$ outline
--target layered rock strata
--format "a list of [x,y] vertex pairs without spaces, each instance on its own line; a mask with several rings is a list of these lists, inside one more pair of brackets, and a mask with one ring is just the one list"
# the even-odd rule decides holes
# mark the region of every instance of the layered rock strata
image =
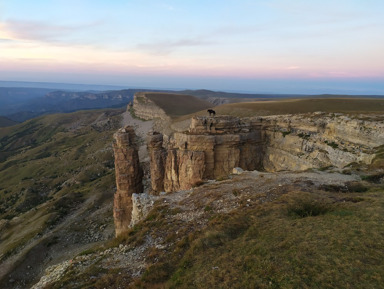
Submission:
[[262,122],[264,154],[263,159],[263,165],[265,169],[269,171],[292,170],[305,170],[311,168],[318,168],[332,166],[342,168],[352,163],[370,164],[375,156],[375,152],[378,147],[384,145],[384,124],[382,120],[365,120],[340,114],[312,113],[314,114],[289,115],[271,116],[260,118]]
[[226,177],[231,173],[234,167],[241,167],[247,170],[253,170],[261,167],[262,153],[262,143],[260,126],[260,122],[256,122],[252,120],[244,121],[238,118],[224,117],[193,117],[189,131],[182,133],[175,133],[169,144],[168,148],[162,150],[161,138],[161,134],[153,134],[149,136],[148,143],[148,147],[151,158],[152,187],[152,192],[160,192],[163,188],[167,192],[189,189],[207,179],[218,179]]
[[155,194],[159,192],[164,191],[164,173],[165,175],[164,167],[166,159],[166,151],[163,147],[163,135],[157,132],[153,132],[148,135],[147,140],[147,147],[150,160],[150,166],[151,186],[153,194]]
[[[151,194],[155,195],[162,191],[169,192],[189,189],[205,180],[226,178],[236,167],[236,171],[262,169],[269,171],[291,170],[295,171],[332,166],[342,168],[352,163],[363,164],[370,164],[375,157],[375,152],[384,145],[384,121],[380,118],[358,116],[352,117],[340,114],[312,113],[314,114],[287,115],[245,118],[241,118],[227,116],[205,117],[193,117],[189,130],[181,133],[177,131],[165,142],[161,133],[152,133],[148,135],[147,146],[150,159]],[[128,228],[131,222],[132,194],[142,192],[142,174],[135,146],[135,136],[132,128],[128,127],[116,133],[114,146],[115,154],[117,191],[115,197],[115,209],[114,214],[117,234]],[[141,216],[139,211],[135,213],[136,219]],[[136,198],[141,201],[147,198]]]
[[159,107],[159,106],[146,96],[145,92],[139,92],[134,95],[133,106],[134,114],[139,118],[145,120],[159,119],[168,121],[170,119],[163,109]]
[[143,175],[143,171],[140,165],[137,146],[136,143],[136,135],[133,127],[128,126],[121,129],[114,134],[114,140],[113,145],[115,160],[115,169],[117,190],[114,196],[114,213],[115,231],[117,236],[128,230],[131,222],[132,208],[132,194],[139,194],[143,192],[143,185],[142,181]]
[[293,170],[293,171],[332,166],[342,168],[353,163],[370,164],[375,156],[375,150],[380,146],[384,145],[384,124],[382,120],[371,120],[355,118],[340,114],[312,113],[314,114],[287,115],[245,118],[240,118],[228,116],[206,117],[193,117],[188,132],[175,132],[166,149],[162,143],[162,134],[150,135],[148,147],[151,155],[152,189],[156,193],[163,189],[167,192],[188,189],[204,180],[226,178],[236,166],[246,170],[264,169],[270,171]]

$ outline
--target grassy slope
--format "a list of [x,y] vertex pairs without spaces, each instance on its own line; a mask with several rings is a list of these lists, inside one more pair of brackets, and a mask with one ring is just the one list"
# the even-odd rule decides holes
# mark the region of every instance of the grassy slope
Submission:
[[[177,222],[171,222],[166,217],[179,212],[170,210],[165,204],[158,204],[148,217],[134,228],[129,234],[113,241],[112,246],[117,246],[121,243],[134,244],[142,242],[146,234],[165,237],[170,246],[164,250],[153,248],[147,255],[148,260],[153,260],[153,265],[149,266],[142,277],[134,282],[136,288],[324,288],[381,288],[384,274],[382,262],[384,258],[382,224],[384,220],[384,197],[382,185],[369,184],[372,188],[368,192],[342,193],[322,191],[308,184],[308,192],[292,191],[270,203],[262,203],[248,207],[245,199],[241,207],[228,214],[215,213],[207,204],[202,204],[210,225],[202,230]],[[22,186],[33,184],[35,179],[41,176],[42,184],[53,189],[69,177],[80,182],[70,184],[68,191],[61,189],[57,195],[77,192],[85,197],[101,189],[98,184],[83,168],[100,162],[105,141],[110,141],[112,132],[108,130],[102,136],[89,126],[96,115],[72,132],[70,127],[78,125],[76,113],[69,119],[51,119],[41,118],[17,127],[16,132],[11,128],[0,130],[1,146],[9,159],[1,164],[1,172],[7,172],[7,167],[14,169],[19,177],[9,171],[7,175],[1,174],[0,184],[7,181],[13,189],[12,193],[21,191]],[[122,288],[131,277],[116,271],[95,272],[91,270],[75,278],[83,283],[80,288]],[[303,107],[292,101],[251,106],[253,113],[266,108],[277,113],[300,112]],[[309,208],[324,207],[328,209],[318,216],[298,217],[296,208],[305,207],[309,203]],[[109,189],[114,180],[106,163],[106,173],[101,174],[105,188]],[[248,114],[249,103],[237,110],[228,108],[229,112],[235,112],[239,115]],[[366,101],[347,108],[354,112],[358,107],[367,110],[368,105]],[[325,102],[325,108],[335,110],[335,102]],[[375,111],[382,108],[381,102],[371,106],[370,110]],[[44,146],[53,150],[53,155],[45,156]],[[321,110],[318,102],[316,106],[308,104],[307,109]],[[0,189],[0,197],[7,197],[6,187]],[[38,210],[45,218],[54,212]],[[29,138],[22,138],[26,134],[37,140],[29,144]],[[15,209],[4,213],[2,217],[15,213]],[[24,149],[27,154],[22,157],[16,155]],[[51,288],[61,288],[63,284],[59,282]],[[93,275],[101,277],[95,283]],[[42,216],[40,224],[47,224]],[[380,165],[374,169],[383,169]],[[52,159],[47,163],[42,161]],[[28,167],[35,163],[35,167]],[[40,158],[35,157],[41,153]]]
[[[129,233],[114,240],[110,246],[117,246],[124,244],[134,247],[144,242],[145,236],[149,235],[153,238],[164,238],[167,244],[166,249],[152,248],[146,252],[146,259],[151,263],[140,278],[135,280],[123,270],[110,270],[102,269],[96,264],[87,271],[76,277],[76,286],[70,270],[65,277],[67,283],[57,282],[52,288],[83,288],[122,288],[131,282],[130,288],[382,288],[384,272],[383,260],[384,256],[384,247],[382,224],[384,220],[384,185],[364,182],[348,192],[340,192],[332,187],[320,189],[309,183],[303,190],[293,186],[275,187],[273,201],[257,201],[257,184],[254,188],[246,187],[226,192],[218,183],[213,190],[200,188],[181,204],[193,205],[196,212],[203,211],[204,219],[209,220],[206,228],[192,222],[188,223],[172,217],[180,213],[180,209],[171,208],[163,202],[158,203],[146,219],[134,227]],[[240,206],[228,213],[219,213],[207,203],[207,196],[216,201],[228,193],[236,197]],[[251,196],[243,193],[248,190],[254,190]],[[96,283],[90,276],[98,276]]]
[[241,112],[242,116],[251,116],[258,112],[262,115],[265,114],[279,114],[302,113],[321,111],[338,113],[336,112],[347,113],[367,113],[371,112],[380,113],[384,112],[384,99],[349,99],[341,98],[339,99],[302,99],[294,100],[272,101],[267,101],[247,103],[226,104],[215,108],[218,113],[231,115],[237,112]]
[[[377,113],[379,114],[384,112],[384,100],[380,99],[334,98],[317,98],[315,99],[294,99],[275,101],[261,101],[238,103],[234,103],[221,105],[214,108],[217,114],[222,115],[230,115],[242,117],[260,116],[267,115],[292,114],[313,112],[320,111],[334,113],[349,113],[353,114],[362,113]],[[209,115],[205,110],[188,115],[179,117],[175,119],[175,122],[186,120],[193,115]]]
[[5,117],[0,116],[0,127],[4,127],[11,126],[17,124],[17,122],[11,120]]
[[212,107],[212,104],[208,102],[193,96],[188,95],[165,93],[146,93],[146,96],[153,101],[169,115],[169,116],[174,117],[189,114],[206,109]]
[[26,245],[53,230],[68,216],[90,198],[94,198],[96,202],[106,197],[111,201],[113,195],[114,181],[114,175],[113,154],[111,145],[112,135],[120,125],[120,115],[123,110],[100,110],[96,111],[83,111],[67,114],[50,115],[37,118],[15,126],[0,129],[0,219],[3,223],[0,246],[0,270],[1,263],[21,251]]
[[[288,214],[289,205],[283,202],[297,204],[294,198],[302,199],[304,194],[292,192],[283,200],[270,204],[253,208],[243,208],[228,215],[213,218],[208,229],[195,237],[187,251],[181,259],[178,267],[166,282],[167,286],[174,288],[202,288],[215,287],[219,283],[221,288],[380,288],[383,282],[384,270],[382,262],[384,255],[381,225],[384,220],[384,197],[382,191],[378,193],[368,193],[363,196],[354,194],[352,198],[363,197],[362,202],[339,205],[332,204],[329,195],[328,206],[330,211],[324,215],[301,218]],[[309,198],[315,199],[316,195]]]

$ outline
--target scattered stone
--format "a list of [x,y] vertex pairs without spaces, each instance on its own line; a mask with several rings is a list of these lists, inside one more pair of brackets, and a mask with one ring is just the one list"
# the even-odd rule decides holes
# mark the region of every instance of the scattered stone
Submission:
[[239,167],[235,167],[235,169],[234,167],[232,173],[238,175],[242,174],[244,171],[243,169]]

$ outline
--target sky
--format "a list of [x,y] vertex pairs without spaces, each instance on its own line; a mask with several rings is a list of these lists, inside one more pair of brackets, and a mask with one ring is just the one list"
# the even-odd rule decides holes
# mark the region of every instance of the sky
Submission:
[[323,93],[384,94],[384,0],[162,0],[0,0],[0,80],[96,84],[154,88],[206,89],[266,93]]

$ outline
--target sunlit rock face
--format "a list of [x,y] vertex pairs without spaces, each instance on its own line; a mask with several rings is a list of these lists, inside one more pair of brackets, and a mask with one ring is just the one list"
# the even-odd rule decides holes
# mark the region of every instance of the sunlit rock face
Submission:
[[384,144],[384,125],[383,121],[377,120],[364,120],[350,117],[340,114],[313,113],[309,114],[274,116],[262,117],[263,145],[264,149],[263,162],[264,168],[269,171],[290,170],[305,170],[311,168],[318,168],[330,166],[342,168],[352,163],[358,163],[367,164],[371,163],[375,155],[376,148]]
[[351,163],[358,163],[369,164],[374,157],[375,148],[384,144],[384,125],[382,120],[373,121],[356,119],[340,114],[313,113],[309,114],[269,116],[265,117],[243,118],[228,116],[204,117],[193,117],[188,131],[182,133],[176,132],[166,146],[162,143],[162,134],[154,134],[147,140],[151,158],[152,192],[158,192],[163,190],[167,192],[188,189],[201,182],[208,179],[218,179],[226,177],[232,173],[233,168],[239,167],[245,170],[263,169],[269,171],[293,170],[294,171],[331,166],[342,168]]
[[170,119],[163,109],[162,109],[146,96],[145,92],[139,92],[134,95],[133,106],[135,116],[141,119],[145,120],[160,119],[164,120],[168,120]]
[[253,121],[244,121],[234,117],[223,116],[221,117],[193,117],[189,131],[182,133],[175,133],[169,142],[167,148],[163,148],[162,139],[162,135],[157,133],[151,134],[148,138],[148,145],[151,161],[151,171],[152,191],[156,193],[163,189],[167,192],[189,189],[207,179],[218,179],[228,176],[232,171],[234,167],[241,167],[246,170],[252,170],[261,168],[262,154],[262,143],[260,127],[260,123]]
[[[310,114],[270,116],[263,117],[241,118],[226,116],[204,117],[193,117],[188,131],[175,133],[164,142],[162,134],[155,132],[150,133],[147,138],[147,145],[150,162],[150,174],[151,178],[148,201],[161,192],[171,192],[190,189],[206,180],[226,178],[234,169],[275,171],[288,170],[297,171],[331,166],[342,168],[352,163],[369,164],[374,159],[377,148],[384,145],[384,122],[380,118],[367,120],[362,117],[353,118],[340,114],[312,113]],[[143,215],[142,209],[143,205],[138,205],[132,210],[132,194],[139,194],[143,192],[142,178],[143,174],[140,164],[135,143],[135,134],[132,127],[127,127],[115,133],[114,143],[117,191],[115,195],[114,215],[117,235],[129,228],[133,211],[136,219]],[[137,200],[148,199],[136,197]]]

